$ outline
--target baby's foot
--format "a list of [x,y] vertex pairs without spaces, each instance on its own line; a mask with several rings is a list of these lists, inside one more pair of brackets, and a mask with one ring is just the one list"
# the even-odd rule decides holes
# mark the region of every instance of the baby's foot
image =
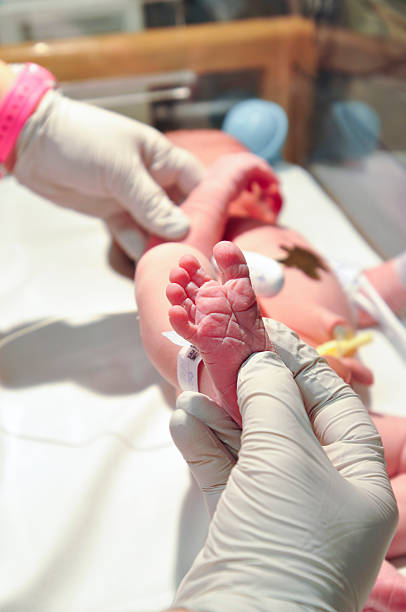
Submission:
[[197,259],[190,255],[181,259],[178,268],[172,271],[170,278],[171,283],[167,289],[167,296],[172,305],[169,311],[170,321],[175,331],[198,348],[219,395],[218,400],[236,421],[241,422],[237,401],[236,389],[238,369],[251,353],[267,350],[274,350],[265,330],[249,277],[248,269],[243,255],[240,249],[232,243],[223,241],[214,246],[213,253],[220,271],[221,282],[211,280],[201,268]]

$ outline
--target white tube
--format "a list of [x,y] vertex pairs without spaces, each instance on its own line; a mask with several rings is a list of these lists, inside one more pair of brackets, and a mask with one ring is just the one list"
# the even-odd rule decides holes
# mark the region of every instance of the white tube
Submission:
[[403,324],[396,316],[379,294],[371,283],[364,274],[359,274],[357,285],[360,292],[354,293],[353,297],[357,304],[375,318],[381,327],[384,333],[392,343],[395,349],[400,353],[404,360],[406,360],[406,330]]

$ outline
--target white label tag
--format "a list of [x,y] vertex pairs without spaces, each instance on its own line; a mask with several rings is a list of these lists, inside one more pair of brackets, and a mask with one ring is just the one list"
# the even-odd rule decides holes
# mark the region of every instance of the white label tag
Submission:
[[180,346],[190,346],[190,343],[187,341],[174,331],[170,331],[166,332],[162,332],[162,335],[172,342],[174,344]]
[[189,344],[188,346],[184,346],[178,353],[177,368],[177,374],[179,386],[183,391],[198,391],[198,367],[202,359],[202,358],[197,348]]

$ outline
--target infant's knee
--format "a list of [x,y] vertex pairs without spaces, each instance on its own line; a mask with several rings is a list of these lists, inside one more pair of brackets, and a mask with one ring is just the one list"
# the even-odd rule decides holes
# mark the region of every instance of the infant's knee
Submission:
[[162,268],[165,262],[172,262],[172,265],[177,256],[180,257],[185,253],[185,246],[180,243],[166,242],[160,244],[145,252],[137,264],[136,269],[136,279],[148,272],[153,273],[154,270]]

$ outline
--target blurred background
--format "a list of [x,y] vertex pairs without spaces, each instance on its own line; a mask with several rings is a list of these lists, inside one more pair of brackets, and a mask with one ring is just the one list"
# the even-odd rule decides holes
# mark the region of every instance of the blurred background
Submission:
[[[282,106],[289,120],[288,136],[283,153],[285,159],[305,167],[322,185],[380,256],[387,258],[402,252],[406,243],[405,195],[406,191],[406,1],[401,0],[167,0],[159,2],[144,0],[0,0],[0,56],[10,61],[30,59],[50,67],[62,83],[66,95],[86,100],[148,122],[164,131],[182,128],[221,128],[230,109],[240,101],[252,98],[272,100]],[[258,40],[257,57],[263,50],[263,57],[249,62],[247,58],[253,51],[256,35]],[[276,42],[270,48],[263,43],[267,35]],[[268,119],[265,115],[261,120],[266,127]]]

